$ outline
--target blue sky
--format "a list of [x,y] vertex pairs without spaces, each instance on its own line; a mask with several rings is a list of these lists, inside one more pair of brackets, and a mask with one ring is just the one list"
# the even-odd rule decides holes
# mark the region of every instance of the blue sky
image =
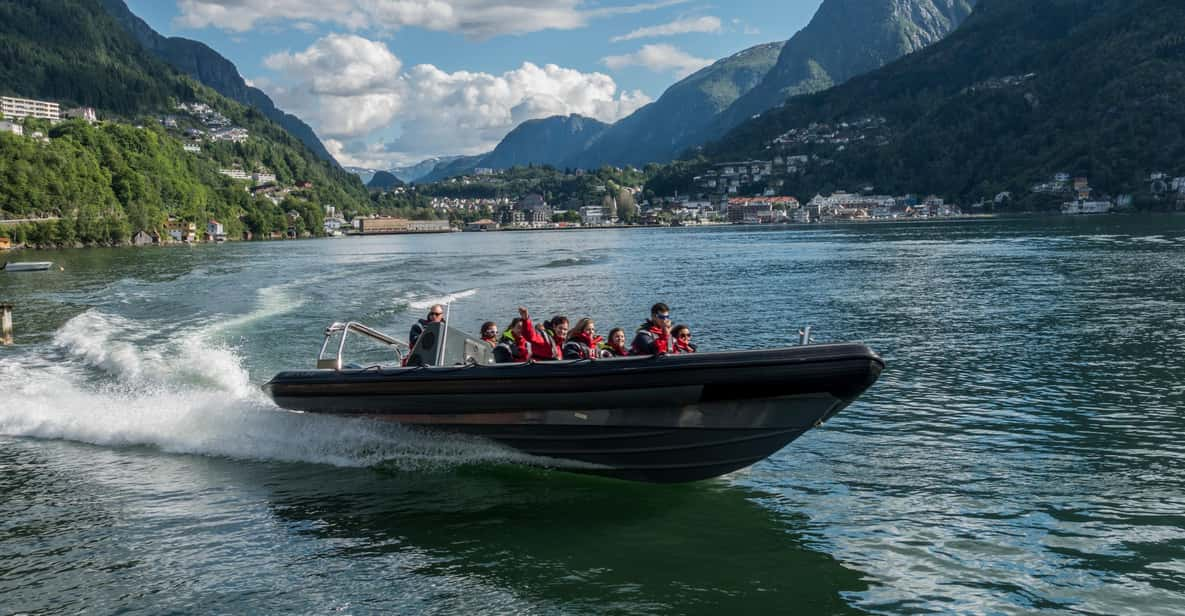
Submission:
[[688,0],[589,1],[565,0],[126,0],[131,10],[162,34],[200,40],[235,62],[243,76],[266,91],[280,107],[304,118],[343,163],[382,167],[413,162],[427,156],[484,152],[522,120],[561,113],[579,113],[612,122],[660,95],[670,84],[707,63],[760,43],[787,39],[808,22],[822,0],[699,2]]

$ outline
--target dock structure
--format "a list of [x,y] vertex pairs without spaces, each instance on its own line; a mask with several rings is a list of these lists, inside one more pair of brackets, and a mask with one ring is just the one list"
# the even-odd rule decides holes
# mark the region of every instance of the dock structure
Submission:
[[0,347],[14,344],[13,336],[12,315],[13,306],[9,304],[0,304]]

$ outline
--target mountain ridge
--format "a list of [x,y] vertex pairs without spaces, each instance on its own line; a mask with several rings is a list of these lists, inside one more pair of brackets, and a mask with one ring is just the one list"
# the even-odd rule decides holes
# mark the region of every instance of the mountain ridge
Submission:
[[1004,191],[1037,199],[1027,188],[1061,171],[1090,178],[1091,183],[1112,192],[1138,192],[1150,172],[1174,169],[1185,156],[1185,116],[1176,102],[1185,96],[1185,38],[1171,25],[1185,18],[1185,6],[1166,0],[984,0],[958,31],[935,45],[825,92],[792,98],[783,106],[745,123],[704,149],[709,161],[765,155],[774,138],[813,123],[835,123],[873,114],[884,118],[887,126],[883,141],[853,144],[841,152],[831,146],[803,145],[798,153],[827,156],[833,163],[810,170],[785,189],[805,193],[867,185],[893,192],[929,191],[955,198],[989,198]]
[[753,46],[719,60],[670,86],[658,99],[615,123],[600,134],[585,148],[554,162],[560,166],[594,168],[605,164],[643,166],[650,162],[667,162],[694,143],[699,131],[740,96],[758,84],[774,64],[784,42],[772,42]]
[[[945,36],[970,14],[973,0],[824,0],[810,23],[789,40],[756,45],[719,60],[668,87],[658,99],[595,134],[584,145],[573,141],[567,153],[551,146],[529,157],[516,157],[517,162],[590,169],[604,165],[641,167],[651,162],[664,163],[723,134],[746,119],[781,103],[786,96],[824,89],[929,45]],[[427,178],[440,179],[478,167],[503,168],[503,161],[485,154],[467,166],[454,164],[438,167]],[[522,142],[538,125],[521,126],[506,137]],[[836,40],[857,42],[835,46]]]
[[166,37],[158,33],[142,19],[131,12],[123,0],[100,0],[104,9],[144,47],[178,70],[189,75],[223,95],[242,104],[254,107],[300,140],[317,156],[335,165],[339,165],[309,125],[297,117],[277,108],[273,101],[261,90],[247,84],[232,62],[204,43],[180,37]]
[[[937,42],[956,28],[972,11],[975,0],[882,0],[876,3],[865,0],[825,0],[809,23],[786,43],[776,63],[758,85],[732,103],[716,120],[703,138],[716,138],[754,115],[775,107],[791,96],[825,90]],[[839,32],[869,43],[858,48],[830,45]]]

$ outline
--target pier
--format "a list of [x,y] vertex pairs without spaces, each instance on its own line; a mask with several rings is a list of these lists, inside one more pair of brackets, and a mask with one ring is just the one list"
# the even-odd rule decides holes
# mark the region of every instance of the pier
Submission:
[[9,304],[0,304],[0,347],[14,344],[13,336],[12,315],[13,306]]

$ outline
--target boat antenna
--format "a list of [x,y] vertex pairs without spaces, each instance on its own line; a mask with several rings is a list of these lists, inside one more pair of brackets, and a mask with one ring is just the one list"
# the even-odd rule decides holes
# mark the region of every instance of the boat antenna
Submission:
[[441,332],[441,336],[437,351],[437,359],[435,363],[437,366],[441,365],[445,357],[445,348],[447,340],[448,327],[448,320],[450,316],[452,299],[445,304],[445,314],[440,326]]

